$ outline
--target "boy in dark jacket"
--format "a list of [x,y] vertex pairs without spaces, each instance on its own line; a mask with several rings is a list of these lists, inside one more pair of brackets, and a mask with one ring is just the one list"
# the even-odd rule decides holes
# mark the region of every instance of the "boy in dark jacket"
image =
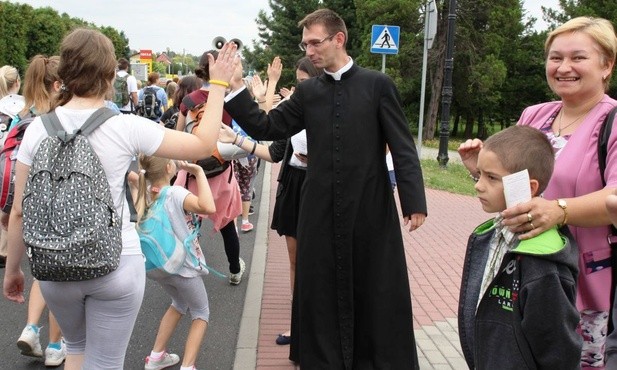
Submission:
[[[579,369],[582,341],[576,331],[580,315],[575,305],[578,255],[577,247],[567,228],[551,229],[529,240],[520,240],[502,224],[500,215],[477,227],[469,238],[463,271],[459,304],[459,335],[464,356],[470,369]],[[527,169],[532,196],[539,196],[545,188],[552,173],[554,162],[553,148],[544,133],[526,126],[513,126],[490,137],[484,143],[478,157],[479,178],[474,188],[485,212],[494,213],[503,211],[506,207],[502,177]],[[529,227],[534,228],[532,218],[541,216],[528,214]]]

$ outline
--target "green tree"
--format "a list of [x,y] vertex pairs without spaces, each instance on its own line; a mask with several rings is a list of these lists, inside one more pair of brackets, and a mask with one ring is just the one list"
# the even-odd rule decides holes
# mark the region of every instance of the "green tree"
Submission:
[[370,44],[373,25],[391,25],[400,27],[398,54],[386,56],[386,72],[394,81],[398,88],[404,110],[412,127],[416,125],[418,115],[422,72],[423,34],[424,23],[421,13],[424,1],[420,0],[386,0],[364,1],[356,0],[356,22],[354,28],[359,36],[361,46],[355,59],[358,64],[364,67],[378,70],[382,70],[382,55],[370,53]]
[[[496,123],[503,127],[516,120],[525,106],[547,99],[547,90],[544,82],[543,63],[543,53],[539,36],[531,31],[532,23],[523,23],[523,12],[520,0],[507,0],[496,2],[485,0],[458,0],[457,7],[453,83],[453,102],[451,111],[455,125],[452,134],[458,134],[458,122],[463,121],[465,125],[464,136],[485,136],[491,133],[492,127]],[[438,32],[429,59],[434,61],[430,73],[430,86],[432,87],[428,112],[426,116],[424,136],[428,139],[434,137],[441,100],[448,11],[449,1],[442,0],[438,7],[439,11]],[[474,132],[474,128],[477,123],[479,132]]]
[[29,19],[28,24],[27,38],[28,42],[27,56],[29,59],[38,54],[41,54],[49,56],[58,54],[60,44],[66,32],[65,24],[64,26],[59,15],[55,10],[49,7],[37,8],[32,11],[32,15]]
[[17,68],[22,75],[27,66],[28,34],[28,24],[24,21],[19,21],[30,19],[33,8],[27,5],[15,4],[6,1],[0,3],[0,29],[2,32],[0,38],[0,66],[5,65],[11,65]]
[[102,27],[98,29],[111,40],[114,46],[116,57],[116,59],[124,58],[128,59],[130,56],[129,40],[125,35],[123,31],[120,32],[114,28],[110,27]]
[[287,86],[295,82],[295,72],[293,68],[297,60],[305,54],[297,46],[302,38],[302,31],[298,26],[299,21],[318,8],[319,0],[296,1],[292,0],[269,0],[270,14],[262,10],[258,13],[256,21],[258,25],[259,35],[259,40],[253,40],[253,50],[246,49],[243,53],[245,60],[245,70],[252,70],[260,72],[264,72],[274,56],[280,56],[284,69],[279,84],[281,86]]
[[359,55],[363,44],[362,43],[361,31],[358,27],[356,12],[356,5],[354,0],[322,0],[322,7],[330,9],[334,11],[342,17],[345,21],[348,33],[347,50],[352,57]]
[[614,22],[617,18],[617,2],[608,0],[559,0],[560,9],[542,7],[543,12],[545,17],[551,26],[550,28],[554,28],[572,18],[582,16],[601,17],[610,20]]

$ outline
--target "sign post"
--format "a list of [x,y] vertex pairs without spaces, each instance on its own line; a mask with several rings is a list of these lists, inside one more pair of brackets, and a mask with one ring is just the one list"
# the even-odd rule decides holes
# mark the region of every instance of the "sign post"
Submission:
[[417,147],[418,155],[421,159],[423,127],[425,104],[426,77],[427,69],[427,64],[428,50],[432,48],[437,29],[437,10],[434,0],[429,0],[426,5],[424,17],[425,17],[424,38],[423,65],[422,71],[421,94],[418,130],[418,136]]
[[386,54],[398,54],[399,46],[400,26],[374,25],[372,27],[371,44],[370,53],[382,54],[382,73],[385,73],[385,68]]
[[148,66],[147,74],[148,74],[153,71],[152,70],[152,50],[149,50],[144,49],[140,50],[140,63],[145,64]]

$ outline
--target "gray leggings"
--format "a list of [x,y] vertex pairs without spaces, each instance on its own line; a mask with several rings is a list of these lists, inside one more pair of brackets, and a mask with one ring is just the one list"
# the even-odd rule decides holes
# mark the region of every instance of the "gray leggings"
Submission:
[[140,255],[121,256],[119,268],[108,275],[90,280],[73,282],[40,281],[40,287],[47,305],[56,317],[62,331],[67,347],[67,353],[76,355],[84,354],[83,369],[94,370],[103,369],[110,370],[123,369],[125,355],[134,325],[142,302],[145,285],[145,270],[144,257]]
[[155,279],[160,286],[169,294],[172,299],[172,305],[180,314],[185,315],[189,310],[192,320],[199,319],[208,322],[210,313],[207,292],[201,276],[188,278],[177,275],[170,275],[170,276]]

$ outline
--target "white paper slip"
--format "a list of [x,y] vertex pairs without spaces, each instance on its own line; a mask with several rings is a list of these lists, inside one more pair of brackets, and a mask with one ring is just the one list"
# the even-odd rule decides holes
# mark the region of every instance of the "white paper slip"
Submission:
[[526,169],[503,177],[502,179],[506,203],[506,207],[509,208],[518,204],[531,200],[530,180],[528,170]]

